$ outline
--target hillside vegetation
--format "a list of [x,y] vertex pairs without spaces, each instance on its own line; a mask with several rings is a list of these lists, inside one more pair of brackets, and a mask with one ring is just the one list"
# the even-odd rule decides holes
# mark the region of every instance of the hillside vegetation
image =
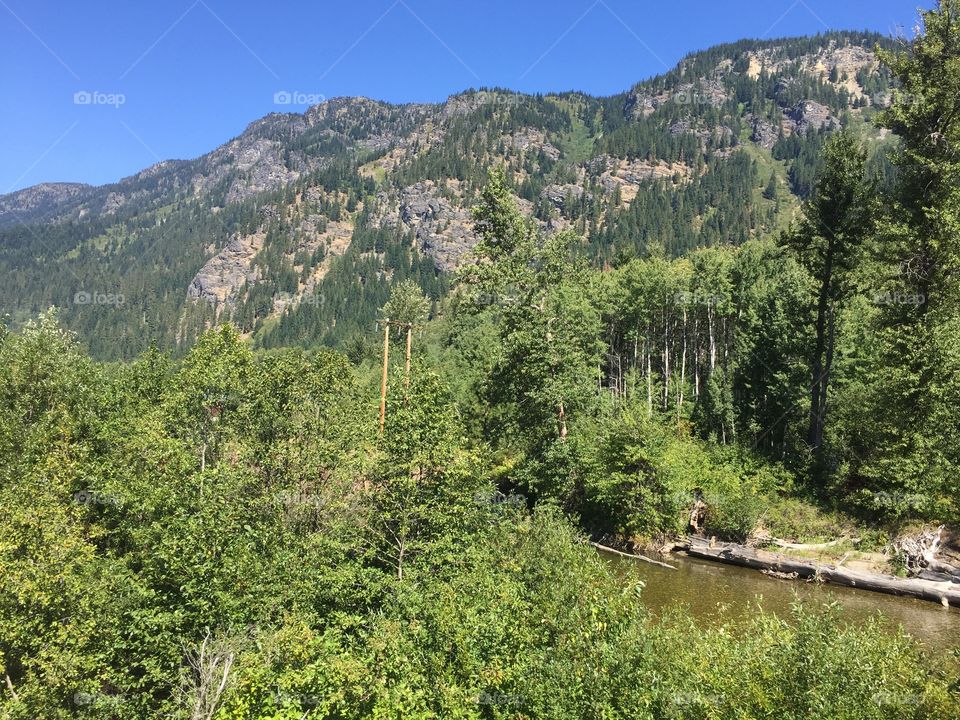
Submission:
[[[881,619],[849,626],[835,604],[706,624],[674,611],[655,616],[644,606],[644,584],[616,576],[587,543],[591,536],[638,542],[687,534],[758,543],[763,536],[801,543],[848,536],[914,575],[922,570],[891,541],[923,525],[960,524],[960,18],[957,4],[943,0],[915,41],[871,55],[858,34],[732,45],[690,56],[677,70],[610,99],[465,94],[437,108],[334,100],[301,116],[272,116],[251,128],[262,152],[280,152],[292,176],[282,188],[259,188],[257,161],[238,175],[246,140],[192,163],[173,163],[138,178],[110,213],[92,209],[104,189],[52,188],[58,220],[3,230],[2,269],[19,288],[1,290],[21,315],[0,337],[0,716],[14,720],[82,718],[299,719],[313,718],[916,719],[960,717],[958,652],[935,656]],[[34,306],[74,292],[76,278],[123,296],[33,313]],[[889,107],[873,118],[872,91],[896,85]]]
[[[693,54],[671,71],[606,99],[577,94],[530,96],[497,89],[464,92],[436,105],[392,105],[363,98],[336,98],[299,113],[272,114],[251,124],[243,134],[195,161],[165,161],[112,185],[98,187],[50,183],[0,197],[0,307],[17,325],[54,304],[96,358],[130,359],[154,343],[182,354],[206,327],[229,320],[263,347],[337,345],[372,329],[376,313],[398,281],[413,279],[436,302],[447,293],[452,271],[469,260],[474,241],[469,212],[491,166],[501,166],[524,214],[536,218],[546,232],[569,228],[581,235],[577,250],[598,268],[656,254],[676,257],[699,247],[734,244],[766,236],[789,221],[810,189],[824,139],[842,125],[857,124],[869,138],[879,136],[868,121],[890,101],[891,75],[876,59],[875,48],[891,45],[879,35],[841,32],[806,38],[740,42]],[[883,144],[871,142],[871,172],[881,176],[890,172]]]

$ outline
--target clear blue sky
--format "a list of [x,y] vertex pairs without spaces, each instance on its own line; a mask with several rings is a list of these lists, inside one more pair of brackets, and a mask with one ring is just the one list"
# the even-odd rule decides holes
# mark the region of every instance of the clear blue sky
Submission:
[[[811,34],[828,29],[864,29],[911,34],[919,5],[930,6],[933,0],[723,0],[355,0],[351,2],[276,0],[164,0],[160,2],[36,0],[0,0],[0,194],[44,181],[111,182],[162,159],[197,157],[241,132],[248,123],[272,111],[303,110],[306,105],[277,105],[275,92],[297,93],[294,101],[354,94],[392,101],[437,101],[469,87],[502,86],[522,91],[578,90],[609,95],[662,71],[691,51],[742,38]],[[75,93],[89,92],[89,104],[77,104]]]

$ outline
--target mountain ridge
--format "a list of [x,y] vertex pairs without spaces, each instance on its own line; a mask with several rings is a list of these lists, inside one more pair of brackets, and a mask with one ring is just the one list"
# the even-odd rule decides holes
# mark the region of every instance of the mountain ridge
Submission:
[[[743,47],[769,48],[804,40],[816,39],[833,35],[863,35],[882,41],[888,40],[884,36],[868,31],[835,31],[809,36],[786,36],[767,40],[746,38],[740,40],[716,45],[706,50],[693,51],[679,61],[674,68],[634,83],[629,89],[609,95],[598,95],[575,89],[530,93],[524,93],[506,88],[490,87],[469,88],[434,103],[402,102],[393,102],[362,95],[348,95],[332,97],[309,107],[301,113],[273,111],[249,122],[241,133],[227,140],[212,150],[194,158],[169,158],[161,160],[136,172],[112,182],[97,184],[74,181],[45,181],[0,195],[0,207],[11,197],[50,186],[71,186],[87,189],[100,189],[123,184],[157,168],[176,163],[188,163],[198,161],[219,149],[246,135],[259,126],[274,118],[303,119],[310,113],[325,105],[349,102],[369,103],[396,108],[420,107],[425,108],[443,108],[453,100],[476,93],[491,93],[499,95],[558,97],[574,95],[597,98],[615,98],[629,93],[637,87],[663,79],[683,70],[686,64],[705,53]],[[0,224],[4,220],[0,209]]]
[[[673,255],[716,241],[737,243],[782,227],[808,189],[823,136],[844,124],[865,128],[889,82],[871,49],[888,41],[876,34],[841,32],[801,38],[738,41],[691,53],[670,71],[639,82],[624,92],[602,98],[579,92],[530,95],[497,88],[462,91],[439,103],[390,103],[363,97],[336,97],[297,113],[270,113],[248,124],[242,133],[196,159],[162,161],[109,185],[45,183],[0,197],[0,270],[19,273],[17,294],[0,294],[0,307],[17,321],[50,304],[62,307],[65,320],[99,347],[126,357],[143,348],[140,333],[168,348],[186,347],[210,323],[230,319],[262,345],[336,343],[370,325],[391,284],[410,276],[438,300],[473,244],[469,208],[490,164],[508,166],[519,205],[548,232],[568,227],[584,237],[584,252],[598,264],[657,248]],[[125,297],[125,307],[78,306],[72,296],[99,291]]]

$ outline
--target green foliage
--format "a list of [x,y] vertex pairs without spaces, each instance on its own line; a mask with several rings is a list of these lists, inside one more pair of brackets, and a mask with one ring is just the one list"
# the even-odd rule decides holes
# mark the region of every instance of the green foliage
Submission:
[[660,420],[646,418],[642,406],[628,406],[610,411],[597,427],[585,432],[594,450],[590,474],[585,484],[583,519],[588,527],[629,537],[648,537],[661,533],[680,534],[689,531],[690,512],[698,499],[706,504],[706,530],[725,538],[742,540],[752,533],[764,507],[770,503],[772,492],[789,488],[789,474],[744,452],[722,449],[686,435]]
[[[878,39],[854,33],[791,41],[747,41],[688,57],[683,67],[607,100],[572,94],[503,100],[504,91],[465,94],[440,139],[373,182],[349,152],[390,125],[412,134],[428,111],[376,105],[357,116],[327,107],[313,126],[295,135],[280,117],[252,131],[283,140],[287,167],[325,160],[293,185],[251,200],[230,203],[232,175],[208,189],[216,214],[183,193],[198,166],[180,162],[134,181],[143,193],[109,222],[101,212],[44,229],[54,270],[33,256],[24,229],[3,229],[0,269],[9,271],[21,321],[39,301],[59,303],[73,288],[64,275],[91,282],[103,260],[121,258],[102,278],[133,298],[121,308],[72,307],[62,319],[89,334],[96,354],[140,359],[120,366],[94,363],[51,311],[0,334],[0,710],[4,718],[706,718],[932,718],[956,716],[960,675],[955,658],[934,658],[879,621],[848,627],[834,606],[705,627],[677,611],[655,619],[644,608],[642,587],[613,576],[575,527],[628,539],[687,533],[695,507],[701,532],[739,541],[763,533],[804,542],[859,532],[868,546],[881,547],[887,527],[865,532],[835,508],[889,521],[956,518],[960,459],[960,196],[958,8],[946,0],[924,15],[924,33],[900,54],[883,54],[890,70],[858,79],[873,91],[895,78],[902,90],[881,118],[901,139],[890,162],[869,159],[851,132],[783,136],[774,147],[778,176],[764,152],[738,149],[752,131],[744,112],[775,125],[801,100],[816,100],[840,115],[851,106],[845,90],[801,71],[799,58],[817,48]],[[476,256],[459,274],[454,292],[409,231],[380,221],[399,189],[425,179],[475,205]],[[181,290],[213,247],[257,231],[268,240],[253,262],[258,273],[228,312],[182,301]],[[377,315],[418,330],[412,367],[390,366],[385,427],[377,430]],[[682,161],[685,176],[639,182],[636,198],[600,189],[608,161]],[[806,200],[800,221],[780,242],[758,236],[772,226],[782,173]],[[306,216],[354,224],[350,246],[336,259],[309,243]],[[561,152],[510,150],[503,139],[522,130],[540,133]],[[581,182],[584,193],[566,192],[560,213],[541,193],[550,184]],[[784,69],[750,75],[750,51],[771,51]],[[538,217],[569,223],[562,232],[522,215],[515,194],[533,203]],[[318,301],[290,303],[274,318],[274,302],[309,285]],[[798,497],[797,488],[815,473],[820,504]],[[48,271],[51,283],[41,299],[25,290]],[[728,71],[712,85],[699,80],[723,59]],[[319,343],[343,344],[348,354],[300,349]]]
[[429,301],[424,295],[421,289],[414,281],[408,279],[402,281],[392,289],[390,299],[382,310],[383,317],[399,325],[407,325],[412,326],[421,325],[427,318],[429,310]]
[[[531,513],[523,501],[504,501],[483,478],[482,452],[466,448],[451,392],[437,373],[416,361],[408,384],[394,372],[385,432],[380,438],[363,376],[336,353],[252,355],[229,326],[208,331],[188,357],[175,364],[153,350],[130,366],[100,366],[88,361],[50,316],[2,338],[4,431],[29,440],[29,452],[5,454],[0,487],[0,671],[5,675],[0,710],[8,718],[187,718],[201,712],[215,718],[510,717],[747,717],[770,711],[799,719],[826,705],[838,718],[945,717],[956,704],[957,667],[932,663],[906,638],[880,626],[848,628],[834,614],[798,609],[792,618],[760,617],[748,624],[704,628],[678,615],[654,621],[642,606],[642,588],[614,576],[567,520],[545,502]],[[748,527],[756,498],[784,486],[784,478],[754,458],[680,435],[659,419],[647,419],[644,403],[601,416],[600,431],[582,416],[535,459],[542,467],[570,479],[598,518],[617,517],[625,533],[675,524],[689,492],[700,488],[708,502],[708,527],[731,535]],[[205,440],[206,463],[196,445]]]
[[813,543],[833,541],[846,535],[852,537],[857,534],[852,522],[838,513],[827,511],[799,498],[789,497],[769,498],[762,510],[760,521],[765,532],[773,537],[799,543]]
[[956,2],[945,1],[923,15],[923,32],[912,44],[881,55],[899,82],[892,106],[881,114],[881,121],[902,139],[894,158],[896,181],[875,236],[874,265],[869,268],[869,280],[876,311],[869,318],[867,345],[862,370],[844,439],[851,446],[850,483],[858,492],[858,502],[870,512],[901,521],[917,517],[956,518],[958,490],[958,377],[960,373],[960,303],[958,225],[960,198],[957,180],[960,169],[955,153],[960,133],[956,91],[960,83],[957,54],[960,31]]
[[[476,250],[482,261],[465,269],[461,281],[467,286],[474,312],[488,316],[497,333],[495,359],[487,376],[479,378],[480,392],[490,403],[504,409],[499,426],[486,428],[491,441],[502,446],[504,440],[515,440],[535,458],[567,457],[570,453],[553,443],[566,441],[569,423],[588,411],[593,401],[594,370],[598,361],[598,314],[590,301],[589,277],[581,263],[570,262],[574,237],[566,231],[540,237],[533,224],[522,217],[505,185],[503,173],[495,170],[474,211],[479,242]],[[573,489],[560,472],[552,472],[554,480],[541,488],[535,472],[526,472],[525,488],[530,494],[565,498]],[[565,459],[556,468],[568,465]]]

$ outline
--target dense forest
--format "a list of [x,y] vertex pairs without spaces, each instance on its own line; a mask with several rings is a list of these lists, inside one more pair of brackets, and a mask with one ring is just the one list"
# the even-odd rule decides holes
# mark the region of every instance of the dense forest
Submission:
[[[960,716],[960,652],[936,656],[884,620],[849,625],[834,604],[707,625],[678,610],[654,615],[644,604],[644,584],[617,577],[586,540],[601,537],[635,544],[689,533],[742,542],[772,536],[801,542],[857,534],[860,550],[884,551],[897,569],[896,538],[926,524],[960,527],[960,7],[943,0],[912,42],[877,48],[883,66],[869,81],[895,87],[890,107],[798,141],[778,137],[772,151],[792,160],[780,179],[795,185],[795,216],[772,211],[788,192],[752,150],[706,160],[694,183],[654,180],[628,209],[594,195],[540,209],[540,168],[490,161],[478,134],[476,153],[458,153],[456,131],[398,174],[470,184],[471,261],[442,274],[413,247],[406,228],[377,225],[370,179],[338,165],[324,169],[330,185],[352,183],[322,214],[358,213],[348,247],[324,277],[329,301],[299,304],[251,334],[274,292],[250,287],[228,324],[211,307],[196,306],[196,341],[177,351],[159,340],[130,361],[103,361],[55,308],[0,330],[0,717],[21,720],[71,718],[546,718],[833,719],[950,718]],[[571,94],[562,101],[601,122],[604,151],[676,160],[690,152],[689,139],[619,119],[611,104]],[[262,262],[289,293],[301,287],[285,250],[300,251],[285,210],[266,219]],[[517,128],[535,116],[574,145],[578,130],[570,113],[538,97],[509,108]],[[190,209],[190,232],[213,233],[228,219],[260,227],[263,207],[251,199],[210,215]],[[771,91],[832,102],[834,86],[773,83]],[[768,78],[760,71],[756,82],[742,78],[732,103],[762,105]],[[685,74],[755,47],[747,43],[692,57]],[[680,72],[652,81],[643,91],[676,90]],[[72,220],[46,242],[74,243]],[[317,175],[276,194],[305,195]],[[115,244],[149,242],[146,227]],[[727,151],[732,140],[720,133],[707,142]],[[149,255],[131,276],[148,281]],[[101,313],[146,311],[104,304]],[[300,143],[332,142],[321,132]],[[23,251],[7,245],[3,262]]]

